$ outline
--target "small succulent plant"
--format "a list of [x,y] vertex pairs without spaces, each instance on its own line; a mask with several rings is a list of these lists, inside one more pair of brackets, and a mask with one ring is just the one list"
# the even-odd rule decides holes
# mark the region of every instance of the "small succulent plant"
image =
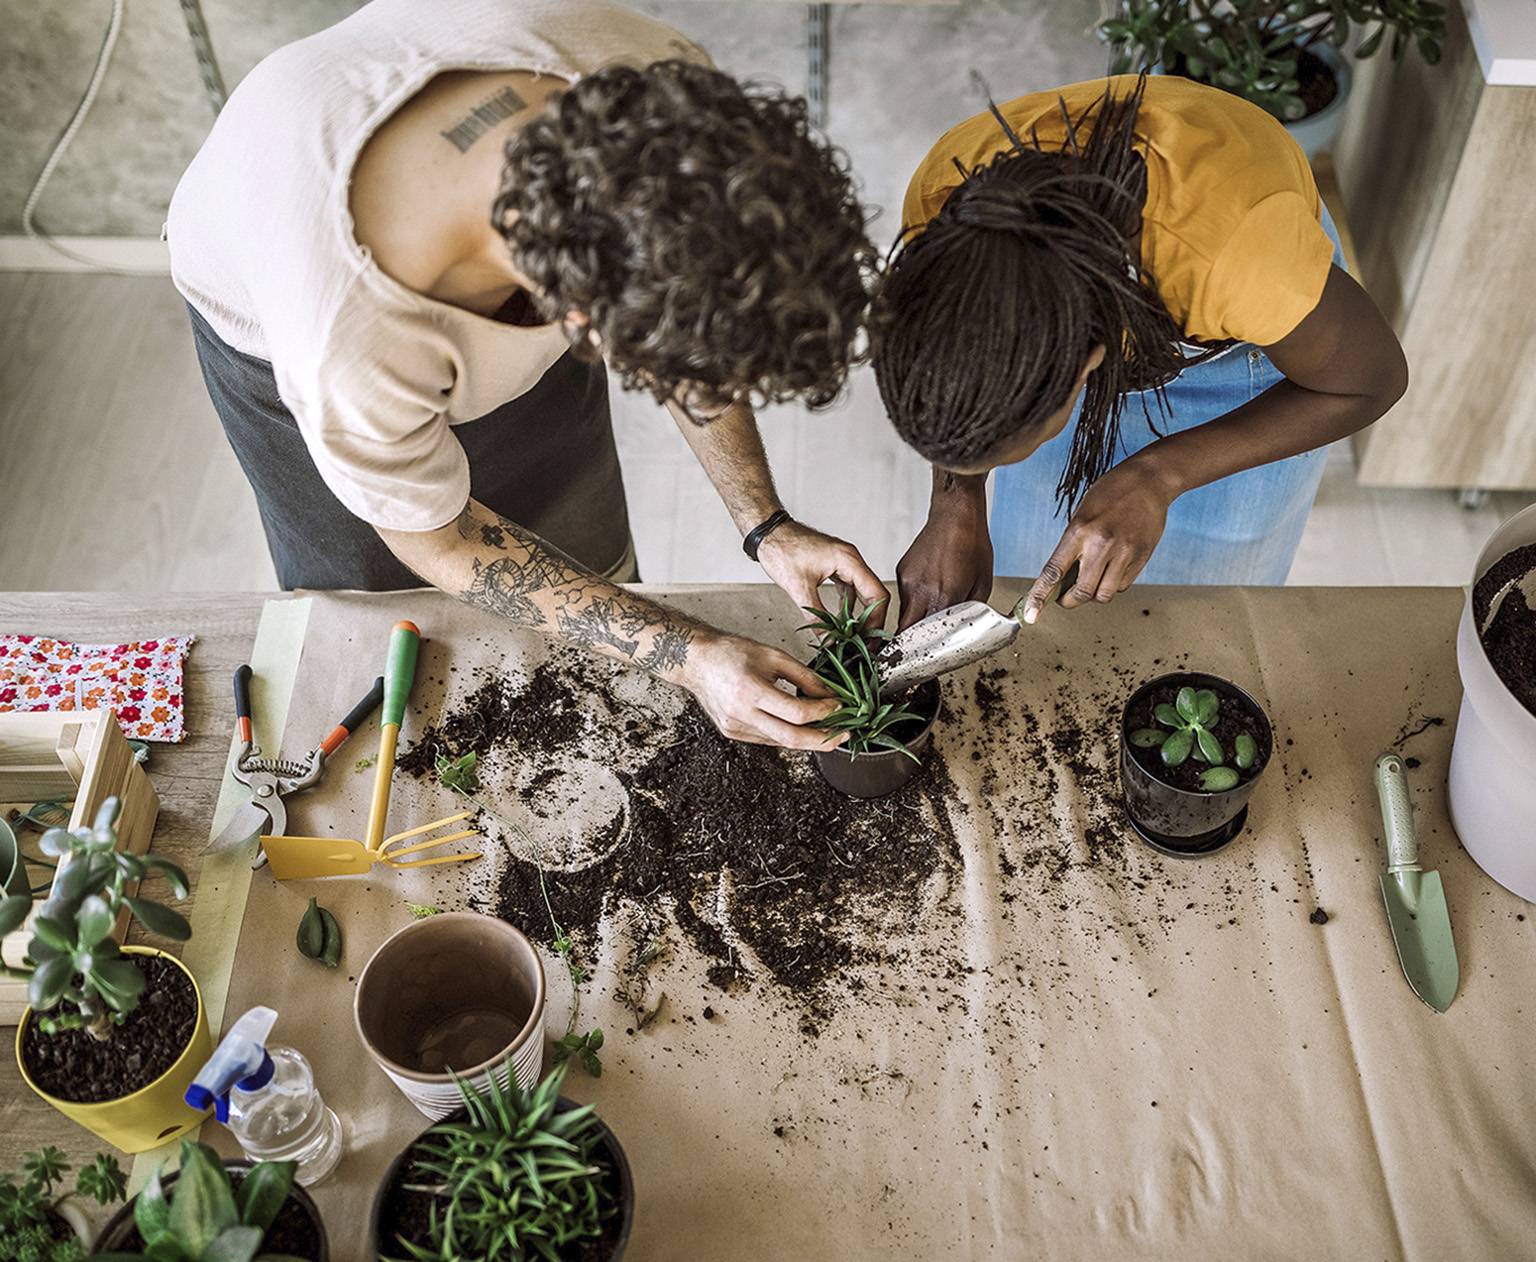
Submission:
[[[89,1226],[84,1215],[71,1212],[68,1194],[54,1195],[54,1185],[61,1185],[70,1168],[61,1149],[48,1145],[40,1151],[28,1152],[22,1156],[20,1175],[0,1175],[0,1259],[11,1262],[74,1262],[87,1256],[80,1235],[57,1236],[49,1215],[57,1215],[88,1234]],[[124,1196],[128,1179],[115,1157],[99,1152],[91,1164],[82,1168],[76,1180],[74,1197],[89,1197],[103,1207]]]
[[262,1253],[265,1236],[290,1194],[298,1164],[292,1161],[255,1163],[234,1188],[225,1162],[207,1146],[183,1138],[180,1147],[179,1173],[168,1193],[157,1170],[133,1204],[134,1222],[144,1246],[141,1253],[104,1252],[96,1256],[108,1262],[124,1262],[143,1257],[159,1262],[251,1262],[279,1256]]
[[591,1105],[557,1111],[563,1067],[526,1092],[509,1073],[508,1087],[500,1087],[493,1076],[483,1090],[459,1083],[468,1118],[438,1123],[424,1137],[415,1163],[418,1180],[407,1187],[433,1196],[427,1243],[401,1242],[411,1259],[483,1259],[487,1262],[519,1262],[575,1256],[573,1245],[600,1237],[604,1222],[618,1208],[600,1194],[601,1167],[593,1163],[601,1129]]
[[1157,748],[1163,764],[1170,768],[1180,766],[1192,756],[1209,765],[1199,778],[1200,788],[1210,792],[1222,792],[1237,786],[1241,772],[1254,766],[1258,757],[1258,745],[1249,733],[1241,733],[1234,740],[1231,766],[1226,765],[1226,752],[1214,731],[1220,712],[1220,699],[1212,689],[1180,688],[1173,704],[1161,703],[1154,708],[1154,718],[1162,727],[1137,729],[1128,736],[1133,746],[1144,749]]
[[898,724],[921,717],[902,706],[882,700],[876,658],[879,642],[890,639],[892,634],[869,624],[881,601],[856,612],[851,594],[845,591],[838,613],[807,607],[814,620],[798,629],[821,631],[822,639],[809,668],[826,684],[840,704],[838,708],[815,726],[837,733],[847,733],[846,750],[853,757],[890,748],[917,758],[890,730]]
[[[167,879],[178,898],[187,898],[190,888],[185,873],[173,862],[151,855],[136,856],[118,851],[115,825],[121,803],[115,796],[104,801],[91,828],[50,828],[38,839],[41,852],[59,861],[59,872],[34,921],[26,969],[5,968],[10,975],[29,978],[28,998],[40,1027],[46,1034],[83,1026],[99,1041],[109,1041],[113,1028],[137,1007],[146,984],[145,975],[110,935],[121,911],[126,908],[153,932],[179,942],[190,938],[190,925],[180,914],[151,900],[126,894],[127,887],[157,868]],[[21,894],[0,901],[0,933],[7,933],[23,924],[32,907],[29,895]]]

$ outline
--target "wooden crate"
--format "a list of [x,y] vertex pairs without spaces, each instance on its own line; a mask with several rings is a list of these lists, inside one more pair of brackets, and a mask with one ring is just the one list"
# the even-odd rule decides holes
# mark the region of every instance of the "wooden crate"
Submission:
[[[112,710],[72,712],[0,713],[0,812],[27,808],[39,802],[61,798],[73,801],[69,827],[91,827],[102,802],[116,795],[122,803],[116,825],[119,849],[135,854],[147,853],[159,810],[159,798],[122,731]],[[0,1025],[16,1025],[27,1005],[25,980],[0,975]],[[31,937],[30,925],[25,925],[0,941],[0,953],[7,964],[19,967]],[[120,942],[127,929],[129,914],[124,908],[113,933]],[[20,838],[28,851],[36,854],[36,834],[27,829]],[[27,869],[35,882],[44,870],[33,865]]]

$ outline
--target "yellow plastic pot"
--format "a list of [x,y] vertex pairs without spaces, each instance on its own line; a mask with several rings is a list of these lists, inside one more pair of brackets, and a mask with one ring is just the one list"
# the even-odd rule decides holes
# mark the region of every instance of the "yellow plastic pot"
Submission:
[[57,1110],[110,1144],[127,1153],[139,1153],[177,1137],[199,1125],[208,1114],[193,1109],[182,1097],[193,1079],[212,1054],[212,1042],[201,991],[191,973],[173,956],[150,947],[124,946],[124,953],[160,956],[180,967],[194,987],[198,1008],[194,1034],[181,1055],[164,1074],[136,1092],[114,1100],[92,1103],[79,1103],[59,1099],[42,1090],[28,1074],[22,1055],[23,1038],[33,1015],[28,1008],[17,1028],[15,1060],[28,1086]]

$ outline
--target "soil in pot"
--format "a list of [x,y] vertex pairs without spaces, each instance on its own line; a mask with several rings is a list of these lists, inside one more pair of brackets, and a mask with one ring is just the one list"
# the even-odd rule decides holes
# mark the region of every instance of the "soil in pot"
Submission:
[[[309,1262],[327,1262],[329,1255],[328,1244],[318,1209],[305,1192],[295,1186],[264,1236],[262,1252],[305,1259]],[[133,1202],[131,1201],[114,1215],[96,1243],[94,1252],[140,1252],[145,1245],[133,1217]],[[236,1190],[254,1163],[242,1160],[226,1161],[232,1187]],[[175,1171],[163,1175],[163,1184],[169,1194],[177,1178]]]
[[828,782],[844,793],[863,798],[884,796],[898,789],[921,772],[923,754],[941,705],[941,691],[937,680],[929,680],[898,696],[883,698],[912,712],[917,717],[892,725],[887,734],[905,747],[905,752],[884,747],[857,754],[848,752],[846,747],[823,751],[813,751],[814,762]]
[[184,1052],[196,1028],[198,1007],[195,989],[185,972],[169,960],[154,956],[135,956],[146,977],[146,989],[139,1005],[104,1043],[79,1028],[51,1035],[42,1033],[35,1018],[29,1020],[22,1044],[23,1063],[37,1086],[57,1099],[84,1104],[116,1100],[139,1090],[162,1076]]
[[[419,1244],[431,1251],[434,1246],[428,1235],[434,1197],[424,1192],[412,1190],[408,1185],[426,1181],[414,1165],[419,1145],[429,1132],[424,1132],[398,1156],[383,1179],[375,1199],[372,1225],[374,1258],[389,1259],[409,1256],[399,1240]],[[634,1194],[622,1167],[624,1158],[611,1132],[604,1127],[593,1157],[598,1173],[599,1196],[615,1210],[605,1220],[601,1236],[571,1246],[563,1262],[608,1262],[620,1256],[627,1242],[629,1225],[623,1210],[623,1201]],[[463,1121],[468,1116],[462,1108],[444,1121]],[[562,1097],[556,1108],[562,1112],[577,1105]]]
[[[1194,686],[1214,688],[1222,702],[1217,722],[1212,730],[1226,754],[1226,763],[1238,772],[1240,784],[1251,780],[1261,772],[1266,761],[1270,736],[1267,726],[1251,713],[1243,701],[1217,684],[1203,679]],[[1211,765],[1192,754],[1176,767],[1168,767],[1163,761],[1158,747],[1143,748],[1132,744],[1129,748],[1131,755],[1141,767],[1158,780],[1190,792],[1201,792],[1200,777]],[[1150,690],[1127,709],[1125,724],[1128,733],[1144,728],[1168,730],[1155,719],[1155,710],[1158,705],[1173,705],[1181,685],[1175,680]],[[1237,737],[1245,733],[1256,742],[1261,755],[1250,769],[1236,768],[1232,761],[1232,752]]]
[[[1504,597],[1492,621],[1479,635],[1490,664],[1502,683],[1527,710],[1536,715],[1536,616],[1518,582]],[[1536,568],[1536,542],[1510,551],[1493,565],[1474,586],[1472,603],[1473,627],[1483,628],[1494,596],[1506,581],[1517,579]]]

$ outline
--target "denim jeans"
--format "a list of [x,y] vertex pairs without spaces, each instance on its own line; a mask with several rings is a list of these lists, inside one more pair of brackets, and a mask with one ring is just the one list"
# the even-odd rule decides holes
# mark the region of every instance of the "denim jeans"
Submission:
[[[1138,581],[1166,584],[1283,585],[1295,556],[1328,454],[1325,447],[1238,473],[1181,495],[1171,506],[1163,536]],[[1077,419],[1076,411],[1065,430],[1022,462],[996,469],[990,522],[997,574],[1035,577],[1057,546],[1068,520],[1056,510],[1055,489],[1064,468]],[[1147,421],[1147,411],[1164,434],[1193,428],[1244,404],[1284,378],[1259,347],[1244,342],[1187,370],[1166,387],[1168,414],[1162,416],[1152,395],[1129,395],[1121,422],[1120,459],[1157,440]],[[1345,265],[1337,231],[1325,207],[1321,222],[1335,244],[1334,264]]]

